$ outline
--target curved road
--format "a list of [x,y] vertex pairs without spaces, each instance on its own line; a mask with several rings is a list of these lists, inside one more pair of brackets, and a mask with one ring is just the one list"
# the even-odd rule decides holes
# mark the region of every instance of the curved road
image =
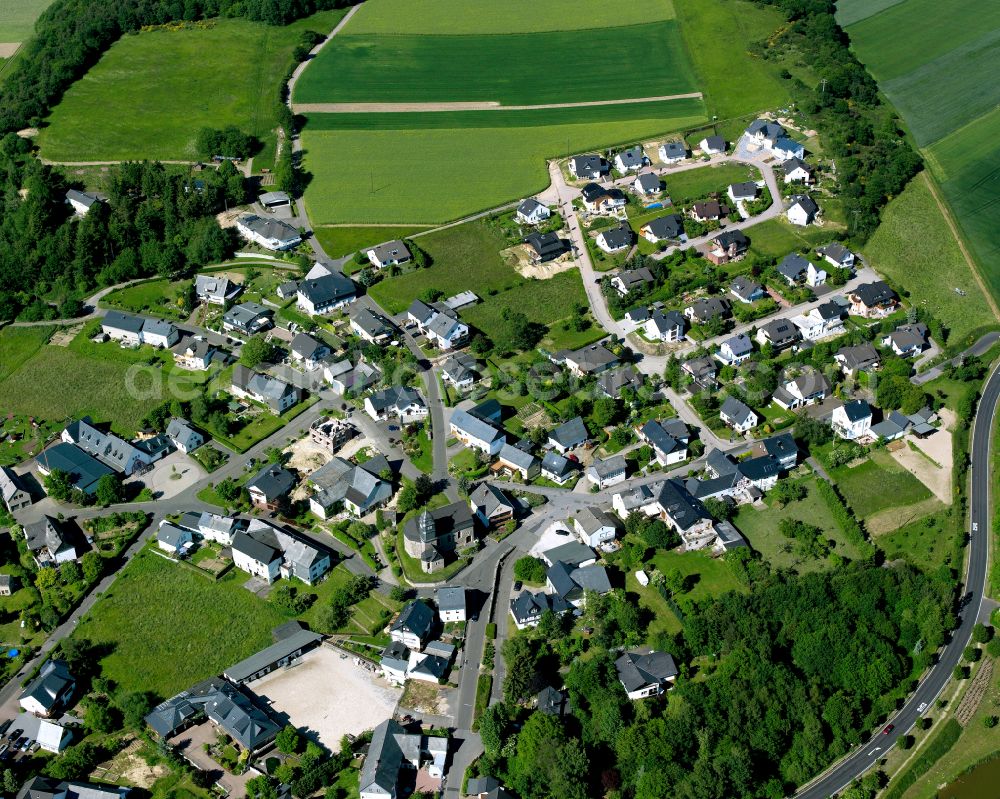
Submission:
[[869,769],[893,747],[900,736],[906,734],[923,714],[922,705],[930,708],[952,678],[954,667],[960,663],[963,651],[970,641],[973,628],[981,612],[989,559],[989,538],[991,534],[990,460],[993,422],[1000,397],[1000,365],[997,365],[987,380],[973,425],[971,441],[971,473],[969,561],[965,591],[973,596],[960,613],[960,624],[952,633],[950,641],[939,654],[937,663],[925,676],[902,709],[888,722],[895,726],[889,735],[878,733],[795,795],[799,799],[826,799],[842,790]]

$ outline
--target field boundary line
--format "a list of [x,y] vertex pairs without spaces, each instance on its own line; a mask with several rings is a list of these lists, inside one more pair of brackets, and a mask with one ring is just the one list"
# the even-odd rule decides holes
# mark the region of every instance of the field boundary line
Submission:
[[958,229],[950,210],[943,201],[939,194],[937,186],[925,170],[922,175],[933,197],[975,278],[980,289],[983,293],[995,317],[1000,320],[1000,311],[992,294],[987,290],[985,282],[977,264],[972,257]]
[[690,92],[672,95],[593,101],[587,101],[530,105],[502,105],[495,101],[469,102],[379,103],[293,103],[292,107],[293,113],[415,113],[469,111],[525,111],[593,107],[660,102],[684,99],[703,99],[703,92]]

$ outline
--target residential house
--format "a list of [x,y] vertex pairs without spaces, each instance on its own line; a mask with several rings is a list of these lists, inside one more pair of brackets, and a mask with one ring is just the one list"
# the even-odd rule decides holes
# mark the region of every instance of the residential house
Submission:
[[448,357],[440,366],[439,371],[444,382],[460,389],[470,388],[478,378],[478,366],[474,357],[462,352],[458,352]]
[[85,217],[93,206],[102,201],[101,198],[95,194],[84,192],[74,189],[69,189],[65,195],[65,202],[72,207],[75,215],[79,217]]
[[551,217],[551,210],[545,205],[532,198],[528,198],[521,201],[517,207],[515,214],[517,220],[526,224],[537,225]]
[[662,190],[662,182],[657,174],[650,172],[639,174],[632,185],[634,193],[642,197],[646,197],[658,195]]
[[237,364],[232,372],[230,394],[240,398],[248,398],[264,405],[274,414],[279,415],[299,402],[301,398],[300,389],[278,378],[258,372],[241,364]]
[[195,279],[195,289],[196,297],[202,302],[218,305],[225,305],[235,299],[243,291],[243,286],[224,277],[219,277],[208,274],[198,274]]
[[685,361],[681,364],[682,370],[692,378],[696,384],[704,388],[715,386],[718,369],[712,357],[708,356],[703,356]]
[[807,313],[794,316],[790,321],[799,331],[803,339],[807,341],[816,341],[830,336],[839,335],[844,332],[843,316],[844,312],[843,308],[835,302],[825,302],[813,308]]
[[609,165],[605,159],[599,155],[595,154],[587,154],[574,157],[569,160],[568,167],[570,173],[576,180],[596,180],[609,172]]
[[365,254],[376,269],[382,269],[391,266],[397,266],[412,260],[412,254],[404,242],[400,240],[392,240],[367,250]]
[[587,430],[581,417],[577,416],[551,430],[548,437],[547,447],[557,450],[561,455],[586,443],[589,438]]
[[646,267],[640,267],[640,268],[628,270],[621,270],[611,279],[611,283],[621,297],[625,297],[632,291],[637,289],[642,290],[652,285],[655,281],[651,271]]
[[637,392],[641,390],[645,384],[643,375],[631,365],[626,365],[619,368],[603,372],[597,377],[596,386],[603,396],[613,399],[619,399],[623,389],[628,388]]
[[190,425],[188,421],[182,418],[172,418],[166,429],[166,435],[178,450],[186,454],[191,453],[205,442],[204,436]]
[[585,473],[588,480],[599,489],[602,489],[616,485],[626,480],[627,464],[623,455],[615,455],[606,459],[597,459],[587,468]]
[[659,160],[666,164],[672,164],[680,162],[688,157],[688,152],[686,144],[681,141],[670,141],[660,145],[658,149],[658,154]]
[[426,644],[423,651],[413,651],[398,641],[393,641],[382,653],[380,661],[383,676],[391,682],[402,685],[408,678],[437,683],[446,675],[455,651],[454,647],[441,641],[432,641]]
[[597,548],[604,543],[615,540],[617,532],[617,526],[614,518],[606,510],[585,506],[575,513],[573,519],[573,527],[580,540],[589,547]]
[[[557,690],[550,686],[546,686],[536,695],[536,708],[539,712],[556,717],[561,717],[571,713],[570,701],[565,690]],[[497,786],[493,786],[494,791],[489,793],[483,792],[484,799],[496,799],[501,789]],[[473,781],[469,780],[469,796],[476,796],[472,788],[481,786],[473,785]],[[510,799],[510,794],[505,794]],[[488,780],[493,778],[485,778]]]
[[884,281],[877,281],[857,286],[847,297],[850,302],[849,314],[868,318],[883,318],[894,312],[899,307],[898,296]]
[[646,240],[654,244],[662,242],[675,241],[686,241],[683,223],[683,218],[680,214],[674,213],[652,219],[641,226],[639,232]]
[[44,664],[36,677],[30,682],[19,696],[18,704],[24,711],[39,717],[46,718],[67,707],[76,687],[76,682],[65,661],[58,659],[49,659]]
[[552,450],[545,453],[541,463],[541,476],[561,486],[564,485],[576,476],[578,472],[576,466],[573,462]]
[[145,318],[143,324],[142,337],[143,343],[161,349],[169,348],[179,341],[180,335],[176,327],[172,324],[164,320]]
[[727,319],[731,317],[731,304],[725,298],[713,297],[700,298],[683,310],[684,316],[694,323],[703,324],[715,318]]
[[785,213],[787,218],[790,223],[800,226],[805,226],[812,224],[819,212],[819,207],[812,198],[807,195],[795,195],[790,198],[791,204]]
[[651,311],[649,307],[645,306],[637,306],[625,312],[624,321],[634,330],[645,325],[645,323],[651,316]]
[[678,417],[662,421],[650,420],[636,428],[639,438],[644,441],[652,447],[656,462],[663,467],[682,462],[687,459],[690,434],[686,425]]
[[414,300],[408,310],[408,318],[416,323],[420,330],[434,346],[441,350],[446,351],[462,346],[468,338],[469,332],[468,326],[461,322],[456,312],[444,303],[437,302],[429,305],[419,300]]
[[669,479],[651,487],[652,502],[642,510],[649,515],[656,515],[678,532],[687,548],[698,549],[710,545],[715,538],[715,534],[711,518],[701,501],[694,497],[680,481]]
[[308,370],[315,370],[323,360],[331,354],[331,348],[324,342],[316,339],[304,332],[299,332],[292,338],[290,349],[293,360],[301,364]]
[[393,493],[391,468],[385,456],[379,455],[357,465],[338,456],[309,475],[308,482],[313,492],[309,498],[310,510],[320,518],[327,519],[342,510],[354,517],[362,517],[383,506],[391,499]]
[[758,118],[751,123],[746,129],[745,134],[751,142],[767,150],[771,150],[776,142],[786,135],[786,130],[782,125],[774,121],[763,118]]
[[729,215],[729,208],[716,200],[703,201],[695,202],[690,209],[689,214],[693,219],[699,222],[716,221]]
[[766,293],[763,286],[758,282],[748,277],[742,275],[735,278],[730,285],[730,293],[740,302],[746,304],[750,304],[765,297]]
[[527,246],[529,254],[533,263],[545,263],[557,259],[571,250],[569,242],[563,239],[555,232],[540,233],[534,232],[523,238],[523,243]]
[[756,333],[756,338],[761,347],[769,344],[776,350],[782,350],[799,340],[799,330],[786,319],[773,319],[762,325]]
[[61,433],[62,442],[70,444],[92,456],[115,471],[126,476],[143,473],[149,469],[152,464],[166,455],[172,446],[169,439],[164,436],[156,436],[142,441],[128,442],[113,433],[103,431],[94,426],[88,415],[69,424]]
[[376,420],[384,420],[395,417],[407,422],[424,418],[428,415],[428,409],[422,397],[416,389],[406,386],[394,386],[377,391],[365,398],[364,405],[366,411],[370,417]]
[[278,219],[261,217],[251,214],[239,217],[236,222],[237,231],[247,240],[264,248],[276,251],[291,250],[303,241],[297,229]]
[[516,507],[514,503],[502,490],[487,482],[481,482],[469,496],[471,510],[485,528],[495,528],[514,518]]
[[356,288],[351,279],[338,272],[330,272],[324,269],[327,273],[312,277],[308,276],[300,282],[296,295],[297,308],[311,316],[327,314],[352,302],[356,297]]
[[159,348],[167,348],[179,342],[180,335],[176,327],[172,324],[163,320],[136,316],[115,311],[109,311],[102,319],[102,332],[110,338],[130,346],[145,344]]
[[808,286],[813,287],[824,284],[828,274],[823,270],[817,269],[812,262],[797,253],[793,253],[784,257],[775,269],[785,278],[789,285],[793,286],[803,283]]
[[586,212],[590,214],[601,215],[613,214],[625,208],[627,201],[625,194],[619,189],[613,187],[607,188],[595,183],[588,183],[581,190],[581,198]]
[[504,443],[498,453],[498,462],[494,467],[494,471],[504,471],[512,475],[517,474],[525,481],[531,480],[540,473],[540,460],[530,452],[517,446]]
[[769,456],[776,461],[781,471],[789,471],[796,466],[799,452],[792,434],[785,432],[754,443],[751,453],[755,458]]
[[922,352],[928,345],[929,330],[924,323],[916,322],[916,323],[900,325],[891,333],[881,338],[881,346],[890,348],[896,355],[903,357],[910,357]]
[[834,432],[841,438],[848,440],[855,440],[869,434],[872,426],[872,411],[868,403],[862,399],[856,399],[835,408],[832,414],[831,421]]
[[723,265],[730,262],[742,260],[745,256],[749,249],[749,241],[741,230],[728,230],[721,233],[712,239],[705,257],[715,265]]
[[560,561],[555,561],[546,572],[546,591],[558,597],[566,604],[575,608],[584,608],[587,594],[591,592],[602,595],[609,593],[612,587],[606,570],[601,565],[576,566]]
[[422,570],[429,573],[443,567],[448,554],[466,549],[475,543],[475,526],[471,510],[466,502],[458,502],[430,510],[425,510],[406,521],[403,531],[404,548],[408,555],[421,561]]
[[541,553],[541,559],[549,566],[553,566],[558,562],[562,562],[574,568],[585,567],[596,563],[597,556],[594,550],[590,547],[577,541],[570,541],[545,551]]
[[757,198],[758,188],[755,182],[751,181],[729,184],[727,191],[727,195],[733,203],[751,201]]
[[727,145],[725,138],[717,135],[713,135],[702,139],[699,143],[699,147],[703,154],[709,155],[722,154],[726,153]]
[[274,510],[284,503],[287,496],[297,483],[296,477],[292,472],[277,464],[269,464],[257,473],[245,486],[249,494],[252,503],[256,507]]
[[524,591],[510,601],[510,613],[518,630],[537,626],[545,612],[550,611],[558,615],[572,610],[572,606],[558,594],[550,594],[542,592],[535,593]]
[[686,322],[684,318],[678,311],[664,312],[658,309],[654,311],[644,327],[644,333],[647,338],[665,343],[684,341]]
[[442,623],[465,622],[467,618],[467,611],[466,590],[464,586],[443,586],[436,589],[436,602],[438,610],[438,618]]
[[405,606],[390,626],[390,640],[398,642],[411,649],[420,651],[430,639],[434,629],[434,613],[426,603],[419,599],[411,602]]
[[331,454],[335,452],[358,433],[357,428],[348,421],[334,417],[319,417],[310,426],[309,435],[312,442]]
[[31,494],[25,487],[20,477],[10,467],[0,467],[0,499],[10,513],[14,513],[32,504]]
[[783,163],[784,179],[784,184],[794,183],[798,182],[808,185],[814,183],[815,179],[815,168],[801,159],[794,157],[786,159]]
[[180,368],[191,370],[206,371],[214,358],[218,355],[219,351],[207,341],[201,338],[196,338],[185,334],[172,349],[174,364]]
[[497,455],[506,442],[506,433],[499,427],[491,421],[483,418],[472,412],[457,407],[452,413],[450,421],[450,433],[464,444],[489,456]]
[[820,372],[810,369],[779,386],[773,393],[773,401],[781,407],[787,410],[796,410],[823,400],[831,390],[830,384]]
[[193,541],[193,534],[191,530],[173,524],[163,519],[159,524],[157,532],[157,544],[160,550],[173,557],[182,557]]
[[772,153],[778,161],[783,162],[794,159],[801,161],[805,156],[805,149],[802,144],[788,137],[781,137],[776,141],[771,149]]
[[350,324],[353,332],[362,339],[369,343],[382,345],[387,343],[393,339],[396,333],[395,327],[390,320],[381,314],[363,306],[352,315]]
[[615,662],[616,671],[629,699],[634,701],[652,696],[660,696],[673,685],[679,673],[672,656],[668,653],[647,648],[638,650],[624,652]]
[[636,171],[649,164],[649,159],[645,154],[641,146],[634,146],[619,152],[615,155],[614,162],[615,169],[621,173]]
[[299,282],[292,280],[290,281],[286,281],[280,284],[275,291],[275,292],[279,299],[288,300],[294,298],[297,294]]
[[686,489],[697,499],[703,501],[711,498],[755,501],[776,484],[781,472],[781,467],[777,460],[766,454],[746,459],[734,460],[720,450],[712,449],[706,459],[706,480],[695,477],[688,478]]
[[375,728],[360,774],[359,783],[359,799],[396,799],[404,795],[396,790],[402,771],[416,771],[420,769],[426,755],[430,759],[426,767],[428,775],[436,779],[443,775],[448,749],[448,739],[407,732],[394,719],[388,719]]
[[859,345],[844,347],[837,351],[834,357],[846,377],[853,377],[857,372],[877,370],[881,365],[879,353],[870,343],[865,342]]
[[112,474],[118,471],[75,445],[64,442],[59,442],[49,447],[36,457],[36,462],[40,475],[46,476],[57,470],[70,474],[73,487],[78,489],[89,495],[93,494],[101,477],[106,474]]
[[841,243],[835,241],[817,249],[817,253],[832,266],[845,269],[854,269],[856,258],[855,254]]
[[618,357],[601,344],[593,344],[574,351],[564,350],[558,352],[551,358],[554,362],[565,365],[574,376],[581,377],[598,374],[617,365],[619,361]]
[[331,569],[330,553],[320,549],[309,540],[260,520],[252,519],[244,531],[236,531],[231,547],[234,565],[241,569],[270,583],[279,577],[298,579],[312,586]]
[[292,204],[292,200],[289,194],[283,191],[271,191],[259,194],[258,201],[262,208],[268,211],[273,212],[280,209],[290,209]]
[[266,329],[272,325],[273,311],[255,302],[245,302],[232,307],[223,315],[222,322],[223,330],[227,332],[235,332],[245,335],[253,335]]
[[377,367],[367,363],[362,359],[358,360],[356,365],[352,364],[350,360],[345,359],[337,362],[326,360],[320,364],[324,380],[329,383],[335,392],[345,395],[349,393],[359,395],[381,380],[381,374]]
[[720,409],[720,419],[738,433],[746,433],[759,424],[759,416],[743,402],[731,396],[727,396]]
[[740,333],[725,340],[720,345],[718,350],[715,354],[716,358],[723,363],[729,365],[737,365],[749,359],[753,352],[753,344],[751,339],[745,334]]
[[632,246],[634,234],[628,225],[623,223],[617,227],[613,228],[604,229],[596,236],[595,240],[598,247],[605,252],[610,253],[620,252]]

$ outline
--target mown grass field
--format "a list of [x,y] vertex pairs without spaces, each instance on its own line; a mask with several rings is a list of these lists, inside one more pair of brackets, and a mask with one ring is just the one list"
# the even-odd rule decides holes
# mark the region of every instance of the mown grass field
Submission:
[[746,233],[751,243],[751,250],[765,257],[780,259],[791,252],[796,251],[807,254],[812,250],[835,237],[835,231],[810,226],[806,228],[797,227],[778,217],[749,228]]
[[157,30],[123,37],[78,81],[73,84],[51,114],[38,139],[43,155],[51,160],[196,159],[196,137],[200,128],[234,125],[262,139],[270,139],[276,120],[279,84],[289,66],[292,50],[305,29],[328,33],[346,11],[340,10],[322,12],[282,28],[235,19],[214,21],[207,25],[176,30]]
[[348,254],[360,251],[393,239],[402,239],[427,228],[416,226],[367,226],[363,227],[335,227],[317,228],[313,233],[328,256],[338,258]]
[[103,674],[128,691],[151,691],[166,698],[196,682],[216,674],[272,642],[270,630],[287,619],[284,614],[242,587],[248,576],[236,569],[217,583],[163,558],[146,549],[121,573],[115,583],[79,625],[73,635],[107,647],[108,652],[101,660]]
[[[614,107],[618,121],[509,127],[427,129],[372,129],[385,120],[357,114],[314,115],[302,134],[305,168],[313,177],[304,195],[313,224],[353,222],[393,225],[443,222],[527,196],[544,188],[549,181],[545,160],[556,156],[682,129],[703,120],[703,106],[697,99]],[[487,112],[501,125],[513,122],[508,115],[520,112]],[[375,117],[395,116],[394,124],[403,125],[411,115],[371,115]],[[319,130],[333,124],[353,126],[336,130]],[[548,112],[524,112],[529,119],[534,113],[551,120]]]
[[45,325],[34,327],[8,327],[0,331],[0,381],[5,379],[16,371],[21,365],[35,354],[48,340],[56,327]]
[[852,467],[842,467],[831,471],[831,476],[847,503],[859,518],[865,518],[888,508],[913,504],[931,498],[931,492],[915,477],[893,459],[889,453],[878,450],[862,463]]
[[[298,81],[293,98],[296,103],[351,102],[422,102],[495,101],[507,106],[649,97],[691,92],[697,88],[676,20],[662,22],[591,30],[492,35],[355,34],[350,22],[332,46],[323,49]],[[581,54],[593,49],[598,36],[601,49],[615,56],[601,59],[600,69],[581,69]]]
[[892,6],[906,1],[904,0],[837,0],[836,7],[836,18],[842,27],[846,27],[878,13]]
[[750,180],[760,180],[760,173],[756,168],[733,163],[728,163],[679,172],[666,178],[666,191],[675,205],[703,198],[714,192],[724,193],[730,184]]
[[547,0],[527,6],[522,2],[508,3],[495,3],[488,0],[380,0],[365,3],[352,19],[350,25],[352,33],[381,34],[405,33],[414,34],[503,34],[634,25],[674,18],[672,0],[633,0],[626,4],[610,4],[601,0]]
[[42,12],[51,4],[52,0],[0,0],[0,43],[12,43],[25,41],[33,31],[35,21]]
[[[911,182],[902,194],[890,203],[884,214],[882,224],[863,250],[872,266],[908,292],[912,303],[929,311],[950,330],[948,344],[963,345],[968,334],[988,325],[997,323],[969,266],[944,220],[928,186],[926,175],[921,175]],[[964,296],[957,293],[956,288],[965,292]]]
[[156,315],[178,321],[183,320],[186,316],[177,302],[179,292],[183,284],[163,279],[141,283],[114,291],[105,296],[99,303],[103,306],[131,313]]

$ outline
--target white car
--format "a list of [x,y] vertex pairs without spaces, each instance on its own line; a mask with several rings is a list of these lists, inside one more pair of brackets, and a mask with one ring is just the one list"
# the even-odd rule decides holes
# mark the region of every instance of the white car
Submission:
[[927,706],[927,703],[921,703],[918,707],[918,713],[922,713],[926,710]]

